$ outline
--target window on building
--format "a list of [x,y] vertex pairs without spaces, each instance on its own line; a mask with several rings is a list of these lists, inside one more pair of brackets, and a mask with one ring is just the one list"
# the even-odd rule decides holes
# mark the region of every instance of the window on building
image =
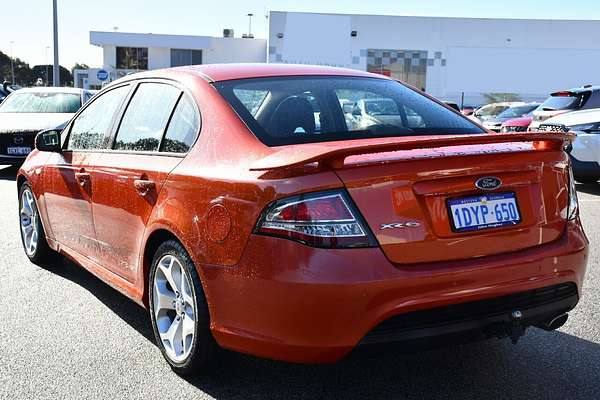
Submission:
[[168,84],[156,83],[141,83],[137,89],[125,112],[117,133],[114,149],[119,150],[142,151],[158,151],[163,134],[170,116],[181,94],[181,90]]
[[426,85],[427,59],[427,51],[417,50],[402,50],[380,49],[368,49],[367,67],[367,71],[388,76],[401,81],[412,85],[420,89],[425,89]]
[[192,65],[197,65],[202,64],[202,50],[180,49],[171,49],[171,67],[183,66]]
[[121,69],[125,69],[148,70],[148,48],[126,47],[116,47],[116,60],[117,68]]

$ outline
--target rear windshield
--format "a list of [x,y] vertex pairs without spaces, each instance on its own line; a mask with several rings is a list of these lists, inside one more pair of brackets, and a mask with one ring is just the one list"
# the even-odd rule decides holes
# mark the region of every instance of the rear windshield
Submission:
[[7,113],[75,113],[81,106],[81,102],[79,94],[71,93],[44,92],[36,93],[27,92],[21,93],[17,92],[6,98],[0,107],[0,112]]
[[525,115],[538,108],[539,104],[534,104],[536,105],[525,105],[512,107],[504,111],[499,115],[498,114],[498,118],[511,118],[520,117]]
[[562,110],[575,109],[580,107],[581,103],[582,95],[577,95],[552,95],[543,102],[539,108],[540,110],[547,111]]
[[335,77],[277,77],[273,78],[258,78],[219,82],[215,86],[259,139],[268,146],[379,137],[391,137],[421,135],[480,134],[485,132],[469,120],[396,81],[375,78]]

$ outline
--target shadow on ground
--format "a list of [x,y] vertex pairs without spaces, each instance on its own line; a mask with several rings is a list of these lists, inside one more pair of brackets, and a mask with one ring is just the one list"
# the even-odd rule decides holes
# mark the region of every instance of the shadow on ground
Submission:
[[[208,375],[184,378],[190,384],[218,399],[279,398],[370,398],[470,398],[474,399],[491,398],[598,399],[600,370],[600,345],[562,332],[546,332],[531,328],[516,347],[508,341],[495,340],[410,354],[364,355],[350,357],[335,365],[309,366],[270,361],[228,352],[223,353],[218,367]],[[154,342],[147,312],[86,271],[66,260],[60,259],[46,269],[85,288],[114,312],[118,316],[150,341]]]
[[576,184],[576,191],[581,192],[593,195],[600,195],[600,183],[596,183],[592,184]]
[[10,180],[15,181],[18,170],[18,167],[14,166],[4,166],[0,165],[0,180]]

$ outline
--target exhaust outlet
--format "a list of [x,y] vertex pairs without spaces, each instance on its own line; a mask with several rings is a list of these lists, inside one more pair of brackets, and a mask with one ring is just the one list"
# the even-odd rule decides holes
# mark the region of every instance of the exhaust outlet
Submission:
[[536,327],[540,328],[547,331],[552,331],[557,329],[561,327],[565,324],[568,319],[568,314],[564,313],[550,320],[540,324],[536,325]]

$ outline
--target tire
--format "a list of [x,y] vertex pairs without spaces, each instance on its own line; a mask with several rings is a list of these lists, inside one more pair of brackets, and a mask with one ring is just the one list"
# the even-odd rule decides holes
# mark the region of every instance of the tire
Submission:
[[34,193],[29,183],[24,183],[19,190],[19,224],[23,248],[30,261],[36,264],[41,265],[47,264],[55,259],[57,255],[49,246],[47,242],[45,232],[40,217]]
[[212,365],[218,347],[210,331],[210,318],[206,298],[198,275],[194,265],[186,251],[180,243],[174,240],[170,240],[161,244],[157,250],[153,259],[148,282],[150,315],[154,334],[156,342],[167,362],[176,373],[182,375],[189,375],[193,373],[204,372]]

